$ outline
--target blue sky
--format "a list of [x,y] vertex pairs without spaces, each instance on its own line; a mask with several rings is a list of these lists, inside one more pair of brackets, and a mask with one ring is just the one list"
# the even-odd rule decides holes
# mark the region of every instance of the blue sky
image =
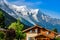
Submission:
[[54,18],[60,19],[60,0],[9,0],[7,1],[13,4],[20,5],[18,6],[22,5],[26,5],[28,7],[37,9],[35,8],[38,8],[39,9],[46,14],[49,15]]

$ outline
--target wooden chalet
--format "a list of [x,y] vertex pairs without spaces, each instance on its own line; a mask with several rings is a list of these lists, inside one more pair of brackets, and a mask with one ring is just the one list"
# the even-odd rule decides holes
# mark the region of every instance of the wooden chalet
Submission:
[[58,34],[54,32],[41,27],[42,26],[35,25],[37,26],[34,26],[24,30],[22,31],[26,33],[26,39],[24,40],[55,40],[53,39],[57,36],[55,35],[59,35]]

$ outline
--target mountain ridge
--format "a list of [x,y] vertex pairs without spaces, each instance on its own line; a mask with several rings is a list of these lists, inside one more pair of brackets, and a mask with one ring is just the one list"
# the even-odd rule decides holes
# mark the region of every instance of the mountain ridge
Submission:
[[[40,25],[45,28],[52,30],[53,28],[57,28],[59,30],[57,31],[60,31],[59,27],[60,28],[59,25],[60,27],[60,19],[52,18],[50,16],[46,15],[38,9],[30,9],[25,6],[18,6],[9,4],[6,0],[3,1],[5,2],[1,4],[1,2],[4,2],[1,0],[0,5],[1,10],[2,9],[6,12],[11,16],[15,18],[15,19],[20,18],[22,19],[20,19],[22,23],[23,22],[25,25],[29,25],[32,26],[37,24]],[[8,4],[7,5],[7,3],[8,3]],[[25,20],[24,21],[24,19],[25,19]],[[57,27],[57,26],[58,26],[58,27]]]

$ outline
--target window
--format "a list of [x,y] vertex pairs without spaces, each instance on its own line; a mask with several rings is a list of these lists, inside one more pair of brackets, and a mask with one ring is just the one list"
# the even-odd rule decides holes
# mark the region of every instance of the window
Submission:
[[39,31],[36,29],[32,30],[30,30],[30,33],[37,33]]
[[30,33],[32,33],[32,30],[30,30]]
[[31,40],[29,36],[28,39],[29,40]]
[[50,32],[45,33],[48,35],[49,33]]
[[35,33],[39,32],[37,31],[39,30],[35,29]]
[[28,40],[34,40],[34,38],[32,37],[28,37]]
[[49,30],[46,34],[47,34],[47,35],[51,33]]

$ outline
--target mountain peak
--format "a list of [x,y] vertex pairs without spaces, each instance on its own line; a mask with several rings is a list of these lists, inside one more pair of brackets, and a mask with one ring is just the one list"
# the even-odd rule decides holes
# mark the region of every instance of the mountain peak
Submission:
[[3,4],[8,2],[5,0],[0,0],[0,4]]
[[[35,24],[41,25],[47,28],[50,28],[54,23],[55,25],[57,24],[60,25],[60,20],[57,19],[51,18],[48,15],[46,15],[38,9],[30,9],[27,6],[17,6],[17,5],[12,5],[12,4],[10,4],[6,0],[0,0],[0,8],[6,12],[7,13],[11,16],[17,19],[17,18],[20,18],[21,17],[21,22],[23,22],[24,24],[29,25],[31,24],[35,25]],[[23,20],[22,19],[23,18]],[[26,19],[24,20],[24,19]],[[25,20],[26,20],[26,21]],[[29,23],[28,23],[29,22]],[[47,27],[46,26],[47,26]]]

